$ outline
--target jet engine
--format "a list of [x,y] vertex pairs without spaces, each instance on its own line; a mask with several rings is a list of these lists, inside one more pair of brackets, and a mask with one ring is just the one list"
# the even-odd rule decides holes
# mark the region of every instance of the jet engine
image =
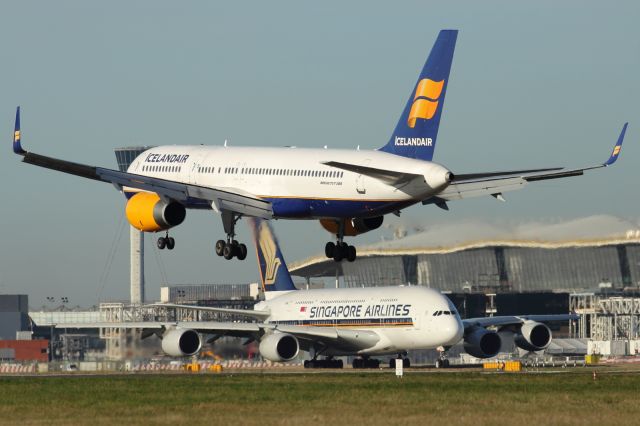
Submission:
[[552,339],[552,334],[550,329],[544,324],[533,321],[525,321],[518,332],[514,334],[514,343],[520,348],[529,351],[537,351],[542,350],[548,347]]
[[[383,216],[376,216],[378,217],[362,218],[354,218],[346,220],[345,223],[344,236],[354,236],[377,229],[382,225],[384,218]],[[339,225],[337,221],[330,219],[321,219],[320,222],[324,229],[333,234],[337,234],[339,229]]]
[[267,359],[274,362],[279,362],[290,361],[298,355],[299,351],[299,343],[297,338],[292,335],[284,333],[274,333],[266,336],[260,341],[259,347],[259,351],[262,356]]
[[156,193],[144,192],[139,192],[129,199],[126,206],[126,215],[129,222],[132,226],[141,231],[148,232],[156,232],[168,229],[178,225],[184,221],[186,214],[186,210],[183,205],[175,201],[167,202],[163,201]]
[[464,348],[466,352],[475,357],[480,358],[489,358],[495,356],[499,352],[501,345],[501,339],[497,332],[487,330],[481,327],[476,327],[465,333],[464,340]]
[[191,356],[196,354],[200,350],[202,345],[200,336],[196,331],[188,329],[170,329],[162,336],[162,348],[165,353],[171,356],[179,357],[182,356]]

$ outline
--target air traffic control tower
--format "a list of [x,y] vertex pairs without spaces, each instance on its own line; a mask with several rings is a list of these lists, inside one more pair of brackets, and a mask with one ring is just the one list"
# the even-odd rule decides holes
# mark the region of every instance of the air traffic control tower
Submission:
[[[143,304],[145,300],[144,283],[144,234],[130,225],[130,303],[133,305],[139,305]],[[138,147],[132,147],[116,148],[115,153],[119,170],[126,171],[135,158],[144,151],[151,148],[150,146],[142,146]]]

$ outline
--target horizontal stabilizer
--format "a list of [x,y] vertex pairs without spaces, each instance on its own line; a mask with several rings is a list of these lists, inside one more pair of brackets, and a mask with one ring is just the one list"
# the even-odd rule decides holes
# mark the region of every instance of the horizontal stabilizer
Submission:
[[423,178],[422,175],[376,168],[354,164],[332,161],[331,161],[321,163],[329,166],[349,171],[368,176],[372,178],[377,179],[391,186],[397,186],[405,184],[416,178]]

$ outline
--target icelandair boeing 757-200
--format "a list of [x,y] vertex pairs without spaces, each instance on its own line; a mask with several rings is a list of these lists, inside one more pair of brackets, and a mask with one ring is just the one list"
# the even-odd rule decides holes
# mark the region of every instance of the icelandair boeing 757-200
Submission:
[[457,34],[457,30],[443,30],[439,34],[388,143],[377,150],[348,150],[326,149],[190,146],[171,145],[151,148],[137,157],[126,172],[65,161],[25,151],[21,143],[19,107],[16,113],[13,151],[23,157],[23,162],[113,184],[127,196],[126,215],[131,225],[144,232],[167,232],[158,241],[158,247],[172,249],[176,241],[167,234],[169,229],[182,223],[188,209],[211,209],[221,214],[226,239],[217,240],[215,252],[226,259],[246,257],[246,246],[235,241],[235,224],[240,217],[319,220],[324,228],[336,236],[336,242],[330,241],[325,246],[325,255],[336,260],[356,260],[356,248],[344,242],[344,238],[373,230],[381,226],[384,216],[390,213],[399,214],[401,210],[417,203],[432,204],[447,210],[449,201],[487,195],[503,200],[502,192],[519,189],[530,182],[581,175],[586,170],[609,166],[617,160],[627,125],[623,127],[612,154],[605,163],[578,169],[553,168],[465,174],[455,174],[442,165],[432,161],[445,100]]
[[[570,320],[571,315],[542,315],[502,316],[462,320],[452,302],[436,290],[419,286],[296,290],[273,232],[267,221],[251,218],[250,223],[255,241],[260,274],[265,300],[256,304],[253,310],[245,310],[192,306],[193,309],[243,316],[256,322],[215,322],[211,321],[57,324],[56,328],[132,328],[143,329],[143,336],[157,335],[161,338],[163,351],[172,356],[189,356],[197,354],[202,347],[203,335],[214,335],[207,341],[213,341],[222,336],[242,337],[259,342],[259,350],[262,357],[275,362],[291,361],[298,356],[301,350],[310,352],[313,358],[305,362],[305,367],[312,368],[326,367],[343,368],[343,362],[335,357],[348,355],[357,356],[353,363],[353,368],[379,368],[380,360],[371,357],[391,354],[390,367],[401,359],[404,366],[411,366],[406,354],[411,349],[446,349],[463,340],[465,351],[476,357],[487,358],[495,356],[502,346],[499,333],[486,327],[497,327],[502,332],[512,332],[517,346],[529,351],[543,350],[552,342],[551,330],[542,322]],[[447,366],[448,362],[442,350],[437,366]],[[184,305],[160,304],[183,309]]]

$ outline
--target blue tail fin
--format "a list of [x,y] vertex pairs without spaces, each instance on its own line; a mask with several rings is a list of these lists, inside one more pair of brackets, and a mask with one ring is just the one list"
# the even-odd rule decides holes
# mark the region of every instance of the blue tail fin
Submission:
[[379,150],[401,156],[425,160],[432,160],[434,153],[439,124],[442,113],[457,36],[458,30],[441,30],[437,39],[414,87],[389,142]]
[[13,150],[15,154],[23,155],[26,153],[23,149],[21,145],[20,117],[20,107],[18,106],[16,110],[16,114],[14,131],[13,144]]
[[255,218],[248,218],[247,220],[252,230],[258,261],[259,270],[263,289],[265,291],[285,291],[296,290],[288,270],[277,241],[271,227],[267,221]]

